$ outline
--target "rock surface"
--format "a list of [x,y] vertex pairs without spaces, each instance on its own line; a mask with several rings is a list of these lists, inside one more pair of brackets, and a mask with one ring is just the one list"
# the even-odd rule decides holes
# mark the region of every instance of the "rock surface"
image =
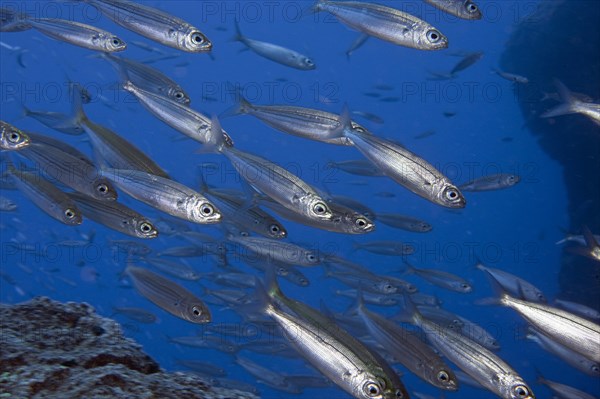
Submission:
[[167,373],[132,340],[123,336],[119,324],[111,319],[100,317],[89,304],[81,303],[60,303],[41,296],[30,301],[15,305],[0,304],[0,398],[39,398],[74,399],[129,398],[133,399],[156,398],[164,399],[229,398],[233,399],[256,398],[252,393],[210,386],[207,382],[191,374],[181,373]]

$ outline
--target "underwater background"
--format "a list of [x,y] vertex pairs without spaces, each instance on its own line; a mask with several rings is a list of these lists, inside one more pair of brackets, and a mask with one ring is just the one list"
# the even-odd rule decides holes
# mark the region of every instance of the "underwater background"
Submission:
[[[431,23],[449,38],[448,50],[426,52],[398,46],[372,38],[348,57],[345,53],[359,35],[326,13],[306,14],[309,1],[145,1],[144,3],[188,20],[209,37],[214,44],[211,54],[188,54],[152,42],[115,24],[86,4],[48,1],[4,2],[32,15],[75,20],[109,30],[128,42],[128,49],[119,55],[148,63],[179,83],[192,98],[191,107],[207,115],[218,115],[236,104],[236,87],[251,103],[293,105],[340,113],[344,107],[377,115],[384,123],[352,117],[377,135],[397,141],[430,162],[457,184],[492,173],[519,174],[521,182],[506,190],[465,193],[467,207],[451,211],[420,198],[386,177],[354,176],[332,167],[332,162],[363,158],[353,147],[333,146],[284,134],[247,115],[225,118],[220,121],[239,149],[270,159],[320,189],[360,201],[376,212],[400,213],[422,219],[434,226],[429,233],[412,233],[377,223],[376,231],[358,237],[333,233],[283,220],[289,241],[361,264],[378,273],[407,279],[423,293],[435,295],[445,308],[480,324],[497,339],[502,349],[497,353],[531,385],[538,398],[550,397],[550,390],[535,382],[537,374],[600,396],[599,380],[571,368],[526,338],[527,325],[512,309],[475,305],[476,300],[494,295],[487,278],[475,265],[479,259],[487,266],[503,269],[537,285],[549,299],[571,297],[599,309],[598,263],[588,262],[585,280],[577,277],[581,267],[565,268],[564,247],[556,244],[569,231],[577,234],[584,223],[597,235],[600,228],[597,189],[573,196],[572,189],[579,186],[566,171],[581,150],[594,160],[581,179],[598,183],[599,128],[583,125],[590,133],[569,131],[569,137],[552,136],[552,140],[568,142],[572,158],[556,157],[540,144],[540,129],[533,136],[529,116],[523,116],[523,102],[530,101],[543,109],[555,105],[523,96],[524,88],[500,77],[495,69],[527,76],[540,92],[552,86],[552,76],[569,84],[579,71],[556,66],[555,75],[534,65],[534,51],[504,53],[518,29],[543,30],[550,17],[539,9],[564,2],[512,1],[478,1],[484,16],[480,21],[460,20],[419,1],[378,1],[411,13]],[[61,301],[89,302],[101,314],[121,321],[127,336],[134,338],[165,370],[185,370],[176,360],[197,359],[227,369],[227,377],[256,385],[256,379],[234,363],[233,355],[211,348],[189,348],[169,342],[170,337],[214,334],[204,325],[195,325],[171,316],[139,295],[122,275],[129,252],[146,245],[153,256],[171,247],[190,245],[185,239],[161,230],[155,240],[135,240],[89,220],[77,227],[64,226],[47,216],[17,191],[2,188],[2,195],[19,205],[13,212],[0,212],[1,258],[0,301],[13,304],[40,295]],[[114,130],[144,151],[177,181],[198,189],[200,172],[211,186],[240,189],[240,176],[222,155],[197,153],[201,146],[156,119],[117,84],[119,78],[111,66],[88,50],[56,41],[32,30],[0,34],[0,119],[26,130],[58,138],[93,156],[87,136],[66,136],[23,116],[22,104],[33,110],[70,112],[69,81],[80,83],[92,96],[85,110],[90,119]],[[405,257],[414,266],[447,271],[467,279],[475,289],[464,295],[439,288],[413,275],[403,275],[403,259],[355,249],[357,244],[390,239],[414,245],[415,252]],[[334,293],[347,288],[318,267],[300,269],[311,283],[304,288],[279,279],[287,296],[318,308],[323,301],[332,312],[344,312],[354,301]],[[547,45],[546,53],[558,52],[579,41],[599,43],[599,28],[583,29],[599,14],[597,1],[570,1],[578,19],[561,22],[573,29],[567,34],[536,41],[534,49]],[[312,57],[317,69],[299,71],[262,58],[233,41],[235,19],[245,36],[286,46]],[[458,392],[441,392],[398,366],[408,391],[449,398],[494,398],[492,393],[463,384]],[[154,221],[162,220],[177,229],[194,229],[225,242],[225,233],[219,228],[180,222],[123,194],[118,199]],[[304,360],[242,351],[240,355],[281,373],[318,375]],[[347,394],[335,387],[308,388],[301,394],[287,394],[258,383],[261,398],[348,398]],[[570,88],[598,100],[598,52],[576,62],[593,77]],[[435,80],[431,72],[446,73],[460,60],[455,53],[483,51],[483,58],[450,80]],[[157,322],[140,324],[112,311],[114,306],[140,307],[157,315]],[[238,323],[241,331],[248,326],[230,309],[211,304],[212,324]],[[200,275],[223,272],[212,255],[185,259]],[[219,286],[205,277],[196,282],[176,280],[204,300],[204,287],[215,289]],[[259,331],[260,336],[226,336],[221,339],[237,343],[274,338]],[[232,255],[227,260],[252,275],[263,276]],[[369,306],[371,310],[392,316],[398,308]],[[573,213],[588,214],[573,222]],[[555,154],[562,145],[554,143]]]

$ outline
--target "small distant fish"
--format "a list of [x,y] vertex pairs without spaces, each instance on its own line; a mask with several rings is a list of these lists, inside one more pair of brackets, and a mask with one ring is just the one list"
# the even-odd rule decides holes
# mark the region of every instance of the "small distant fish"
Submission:
[[587,226],[583,226],[582,231],[585,242],[585,246],[568,247],[568,251],[579,255],[584,256],[590,259],[600,262],[600,243],[592,233]]
[[120,314],[130,319],[141,323],[150,324],[155,322],[157,318],[154,314],[146,310],[140,308],[132,307],[119,307],[113,306],[113,314]]
[[316,68],[314,61],[310,58],[293,50],[277,45],[270,43],[247,38],[242,34],[237,20],[235,21],[236,35],[233,39],[242,43],[257,54],[261,56],[277,63],[301,70],[312,70]]
[[466,54],[450,71],[450,75],[455,75],[459,72],[464,70],[469,67],[473,65],[483,57],[483,52],[475,52]]
[[82,0],[98,9],[104,15],[123,27],[164,45],[188,52],[206,52],[211,50],[212,44],[208,38],[196,28],[185,21],[152,7],[126,0]]
[[314,12],[325,11],[331,13],[343,23],[361,32],[395,44],[422,50],[440,50],[448,47],[448,39],[440,32],[428,23],[400,10],[377,4],[355,1],[340,1],[318,0],[313,7]]
[[3,196],[0,196],[0,212],[10,212],[15,211],[18,207],[16,203],[15,203],[11,200]]
[[260,365],[254,362],[249,359],[237,356],[235,362],[260,381],[272,388],[281,391],[294,394],[299,394],[304,390],[300,387],[292,384],[286,379],[284,375],[278,372]]
[[101,201],[79,193],[69,193],[69,195],[77,204],[82,210],[86,218],[88,218],[115,230],[134,237],[150,239],[158,237],[158,232],[150,221],[140,214],[135,211],[116,201]]
[[388,96],[390,97],[384,97],[379,99],[380,102],[394,103],[400,101],[400,97],[392,96]]
[[420,269],[413,266],[405,261],[406,269],[406,273],[410,274],[414,274],[437,286],[461,293],[469,293],[472,291],[472,287],[465,279],[450,273],[441,270],[431,269]]
[[181,286],[157,274],[143,268],[129,265],[124,272],[131,277],[136,289],[140,294],[164,310],[184,320],[194,323],[206,323],[211,321],[211,313],[204,303],[188,290]]
[[58,112],[42,111],[35,111],[30,109],[23,105],[23,113],[25,117],[30,117],[50,128],[59,132],[71,135],[82,135],[85,131],[80,124],[79,124],[74,116],[70,116],[66,114]]
[[[373,293],[369,292],[363,292],[362,294],[364,303],[371,304],[381,306],[395,306],[399,304],[399,301],[397,297],[389,295]],[[353,299],[357,298],[359,294],[359,290],[355,289],[349,289],[345,290],[336,290],[335,293],[336,295],[345,297]]]
[[598,398],[594,395],[589,394],[571,386],[554,381],[547,380],[538,374],[538,382],[545,385],[561,399],[594,399]]
[[28,135],[22,131],[15,127],[3,121],[0,121],[0,150],[8,150],[10,151],[19,150],[26,147],[30,145],[30,139]]
[[384,120],[380,117],[379,116],[369,112],[363,111],[353,111],[352,114],[360,116],[374,123],[380,124],[384,124]]
[[8,173],[13,177],[18,189],[37,206],[47,214],[57,220],[67,225],[73,226],[81,224],[83,220],[82,213],[79,208],[71,198],[51,183],[38,175],[30,172],[15,169],[12,165],[8,165]]
[[441,10],[460,18],[468,20],[478,20],[482,18],[482,12],[476,4],[470,0],[423,0],[427,3]]
[[354,250],[365,250],[369,252],[378,254],[382,255],[395,256],[400,256],[413,254],[415,250],[414,246],[397,241],[371,241],[373,242],[361,243],[353,243]]
[[421,139],[434,135],[436,132],[433,130],[429,130],[418,134],[413,137],[416,139]]
[[351,45],[345,53],[348,59],[349,59],[352,54],[358,49],[363,46],[370,36],[366,34],[360,34],[357,38]]
[[364,95],[368,97],[377,98],[381,97],[381,93],[373,92],[365,92]]
[[180,359],[176,359],[175,362],[180,365],[194,371],[216,377],[223,377],[227,375],[227,371],[224,369],[212,363],[203,362],[198,360]]
[[600,125],[600,104],[588,102],[584,102],[574,96],[564,84],[555,78],[554,83],[557,88],[558,88],[562,104],[559,105],[547,111],[540,116],[542,118],[547,118],[576,113],[583,115],[590,119],[594,124]]
[[542,291],[529,282],[503,270],[498,269],[485,266],[479,261],[475,267],[492,275],[501,286],[506,290],[516,296],[522,297],[522,299],[535,302],[546,303],[547,301],[545,296]]
[[508,188],[513,186],[520,182],[520,176],[513,174],[500,173],[481,177],[462,184],[457,187],[462,191],[475,192],[496,190]]
[[392,227],[408,231],[422,233],[428,232],[432,230],[432,226],[428,223],[419,219],[399,214],[387,213],[377,213],[376,216],[377,221]]
[[381,191],[373,194],[375,196],[383,198],[395,198],[396,196],[396,194],[391,192],[385,191]]
[[175,262],[170,260],[164,259],[157,257],[145,257],[144,261],[162,272],[184,280],[192,281],[196,281],[201,278],[201,274],[197,272],[194,268],[184,263],[180,262]]
[[494,69],[494,72],[501,77],[509,81],[520,84],[528,84],[530,80],[526,77],[519,75],[501,71],[502,70]]
[[450,118],[456,116],[457,113],[455,112],[445,111],[447,112],[443,112],[443,114],[445,117]]
[[268,261],[272,259],[279,262],[283,262],[292,265],[304,266],[308,267],[320,265],[321,259],[316,251],[310,250],[288,242],[284,242],[263,237],[245,237],[229,236],[227,239],[241,245],[245,248],[263,257]]
[[[7,32],[21,31],[33,28],[45,35],[54,39],[78,46],[93,50],[105,52],[116,52],[125,50],[127,46],[123,40],[109,32],[97,28],[92,26],[68,20],[44,18],[36,18],[30,17],[25,14],[18,14],[6,9],[2,9],[3,20],[0,26],[0,31]],[[6,13],[13,13],[9,18],[12,22],[8,23],[4,20]],[[16,30],[10,29],[6,29],[8,25],[20,27]]]
[[361,160],[351,160],[335,162],[333,161],[328,162],[327,166],[331,168],[335,168],[343,171],[347,173],[362,176],[369,176],[373,177],[384,176],[386,175],[370,162],[367,160],[359,159]]

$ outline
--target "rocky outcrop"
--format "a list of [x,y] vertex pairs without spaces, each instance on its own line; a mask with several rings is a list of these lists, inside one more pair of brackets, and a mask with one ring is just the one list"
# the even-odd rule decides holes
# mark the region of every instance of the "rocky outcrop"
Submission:
[[0,304],[0,398],[16,398],[97,399],[108,398],[112,399],[177,398],[186,399],[237,398],[257,398],[252,393],[215,387],[191,374],[179,373],[168,373],[162,370],[156,362],[142,351],[140,346],[131,339],[124,337],[118,322],[98,316],[90,305],[83,303],[60,303],[41,296],[30,301],[15,305]]

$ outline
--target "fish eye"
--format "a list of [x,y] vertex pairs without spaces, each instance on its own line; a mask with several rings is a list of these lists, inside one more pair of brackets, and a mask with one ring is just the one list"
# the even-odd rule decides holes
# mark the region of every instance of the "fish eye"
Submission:
[[272,233],[279,233],[280,231],[279,225],[273,224],[269,226],[269,231]]
[[97,189],[97,191],[103,194],[107,193],[109,190],[108,186],[105,184],[100,184],[96,187]]
[[306,58],[305,61],[305,63],[309,65],[313,65],[314,64],[312,60],[308,58]]
[[326,213],[327,211],[327,207],[324,203],[320,202],[318,203],[316,203],[313,207],[313,211],[318,215],[322,215]]
[[591,367],[591,371],[595,373],[599,373],[600,372],[600,368],[597,364],[593,364]]
[[395,397],[399,399],[404,398],[404,395],[402,391],[400,390],[396,390],[395,393]]
[[17,143],[21,141],[22,137],[18,132],[14,131],[12,131],[8,136],[8,141],[12,143]]
[[192,32],[191,38],[192,42],[196,43],[197,44],[203,44],[205,41],[204,37],[199,33],[198,32],[194,32],[193,34]]
[[249,235],[249,233],[245,231],[241,231],[243,232],[240,232],[240,236],[244,237],[248,237]]
[[307,286],[308,284],[308,280],[307,280],[303,278],[302,277],[299,281],[302,286]]
[[359,227],[364,227],[368,225],[368,222],[365,220],[367,219],[359,218],[355,221],[355,224]]
[[363,389],[366,394],[370,397],[372,397],[379,396],[381,393],[381,389],[379,385],[373,382],[368,382],[364,385]]
[[438,31],[434,29],[427,31],[426,36],[428,40],[432,43],[436,43],[440,41],[442,37],[441,33]]
[[67,208],[64,212],[65,217],[68,219],[72,219],[76,216],[76,212],[72,209],[71,208]]
[[314,254],[310,253],[308,255],[307,253],[307,258],[309,262],[315,262],[317,261],[317,257]]
[[437,379],[441,382],[445,382],[449,381],[450,377],[448,373],[444,370],[440,370],[437,375]]
[[365,133],[366,131],[363,127],[359,126],[356,126],[352,129],[355,131],[359,133]]
[[452,202],[456,202],[460,201],[461,196],[458,190],[454,188],[450,187],[449,187],[444,190],[444,196],[448,201]]
[[184,97],[182,92],[179,91],[175,93],[175,98],[180,99]]
[[203,204],[201,207],[201,213],[205,216],[211,216],[214,212],[214,208],[212,205],[208,204]]
[[198,317],[202,315],[202,310],[201,308],[197,306],[193,306],[192,309],[192,314],[196,317]]
[[526,398],[530,396],[530,392],[528,388],[527,387],[523,385],[519,385],[519,386],[514,387],[513,392],[520,398]]
[[461,288],[466,289],[464,290],[470,289],[470,285],[466,284],[467,283],[462,283],[461,286]]
[[113,37],[112,42],[113,45],[116,46],[121,46],[123,43],[119,38]]
[[466,8],[469,13],[475,13],[479,10],[478,9],[477,5],[473,3],[469,3]]
[[145,222],[140,225],[140,230],[144,233],[149,233],[153,228],[151,224],[146,222]]

